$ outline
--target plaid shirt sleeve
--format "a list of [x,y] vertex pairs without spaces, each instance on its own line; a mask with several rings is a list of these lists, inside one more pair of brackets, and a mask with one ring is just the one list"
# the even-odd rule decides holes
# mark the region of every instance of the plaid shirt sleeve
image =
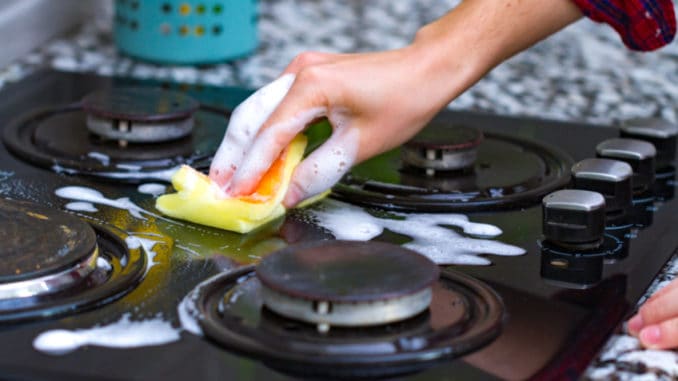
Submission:
[[586,16],[595,21],[609,24],[620,34],[626,46],[634,50],[648,51],[657,49],[671,42],[676,32],[676,21],[672,0],[573,0]]

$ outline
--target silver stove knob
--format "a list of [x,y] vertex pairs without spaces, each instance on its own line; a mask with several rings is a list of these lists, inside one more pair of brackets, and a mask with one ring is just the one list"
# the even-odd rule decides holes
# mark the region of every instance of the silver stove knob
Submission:
[[607,214],[618,213],[622,213],[630,209],[632,205],[632,179],[633,171],[631,167],[628,163],[616,160],[590,158],[581,161],[577,163],[572,167],[573,187],[577,189],[589,190],[602,194],[605,200]]
[[660,118],[634,118],[622,122],[620,128],[620,136],[624,138],[630,138],[642,140],[652,143],[657,151],[655,165],[659,168],[664,168],[671,165],[675,158],[678,133],[678,125]]
[[567,189],[557,191],[547,195],[542,199],[543,219],[543,233],[546,240],[559,246],[576,249],[587,249],[597,247],[602,243],[605,226],[605,198],[599,193],[585,190]]
[[612,138],[599,143],[596,147],[597,157],[623,161],[629,164],[633,170],[632,185],[635,193],[640,193],[649,190],[654,181],[656,148],[650,143],[642,140],[621,138]]

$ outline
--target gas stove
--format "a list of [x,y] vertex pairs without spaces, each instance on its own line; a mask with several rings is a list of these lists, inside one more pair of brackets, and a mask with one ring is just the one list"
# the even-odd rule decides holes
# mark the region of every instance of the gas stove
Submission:
[[[45,71],[0,90],[0,218],[2,243],[0,273],[0,372],[8,379],[220,379],[359,378],[401,376],[410,379],[568,379],[580,374],[619,325],[678,246],[678,236],[671,232],[678,220],[678,203],[674,198],[675,127],[652,120],[635,120],[611,127],[463,112],[443,112],[409,143],[355,167],[334,189],[331,198],[307,209],[293,211],[246,236],[165,218],[154,207],[155,196],[169,190],[168,177],[182,163],[206,169],[226,127],[230,111],[251,92],[245,89],[207,87]],[[115,340],[63,344],[75,333],[99,331],[118,326]],[[45,333],[59,333],[56,351],[46,350],[38,344]],[[123,339],[136,334],[145,345],[136,347]]]

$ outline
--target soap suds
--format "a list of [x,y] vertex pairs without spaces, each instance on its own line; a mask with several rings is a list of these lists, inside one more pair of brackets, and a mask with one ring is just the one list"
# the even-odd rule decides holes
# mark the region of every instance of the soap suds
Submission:
[[145,183],[147,184],[143,184],[139,185],[137,189],[139,193],[147,194],[151,195],[155,197],[159,196],[165,193],[167,186],[163,184],[153,183]]
[[180,340],[180,329],[173,328],[170,323],[159,317],[152,319],[140,321],[131,321],[129,313],[123,315],[119,321],[105,326],[97,326],[88,329],[66,330],[60,329],[43,332],[34,339],[33,346],[38,351],[52,355],[61,355],[66,354],[86,345],[93,345],[114,348],[129,348],[161,345]]
[[[115,172],[109,171],[105,172],[87,173],[89,175],[94,175],[105,178],[128,180],[152,180],[170,182],[172,177],[181,166],[178,166],[162,170],[152,171],[141,171],[142,167],[130,165],[119,164],[115,167],[124,170],[120,172]],[[56,173],[62,174],[77,175],[82,173],[76,169],[60,166],[62,165],[55,164],[50,168]]]
[[65,187],[59,188],[54,192],[58,197],[75,200],[110,206],[129,211],[132,216],[141,219],[145,219],[141,213],[145,213],[153,216],[153,214],[137,206],[126,197],[120,198],[115,200],[104,197],[102,193],[97,190],[89,188],[77,186],[67,186]]
[[65,205],[66,210],[85,212],[98,212],[98,210],[92,203],[88,202],[70,202]]
[[137,249],[141,247],[145,252],[147,256],[147,265],[145,275],[149,272],[151,268],[160,262],[155,262],[155,258],[158,254],[153,250],[155,245],[164,242],[136,236],[127,236],[125,241],[129,249]]
[[326,115],[326,108],[322,107],[317,107],[308,110],[304,110],[288,120],[272,125],[265,130],[260,132],[248,151],[246,156],[242,160],[233,176],[232,181],[234,188],[230,190],[232,195],[250,194],[255,190],[256,186],[263,175],[286,147],[280,145],[281,137],[287,137],[290,141],[314,120]]
[[103,270],[108,272],[112,270],[112,265],[105,259],[101,257],[98,257],[96,263],[98,268],[103,269]]
[[[299,164],[294,173],[290,187],[290,193],[285,201],[286,205],[293,204],[297,202],[319,194],[333,186],[351,168],[357,157],[360,138],[359,129],[343,127],[335,127],[334,132],[326,142],[318,148]],[[334,125],[341,126],[345,124],[331,120]]]
[[98,152],[93,152],[88,152],[87,156],[98,161],[104,166],[108,166],[110,163],[110,158],[108,155]]
[[379,218],[371,215],[361,208],[334,200],[326,200],[320,206],[307,210],[320,226],[330,231],[337,239],[366,241],[381,235],[385,229],[413,238],[405,246],[426,256],[438,264],[445,265],[451,264],[466,265],[489,265],[492,261],[480,256],[487,254],[503,256],[516,256],[525,254],[525,249],[493,240],[467,237],[444,226],[454,226],[462,229],[466,234],[483,237],[498,237],[502,232],[497,226],[470,222],[467,216],[460,214],[394,214],[398,219]]
[[245,154],[251,146],[261,126],[277,107],[294,83],[295,74],[285,74],[257,91],[240,104],[233,112],[230,119],[226,134],[215,155],[210,168],[210,177],[222,187],[225,187],[243,159]]
[[198,336],[203,336],[203,332],[199,325],[198,321],[200,317],[199,311],[196,305],[201,288],[213,282],[223,274],[218,274],[207,279],[200,283],[184,297],[177,307],[177,311],[182,328],[186,331]]

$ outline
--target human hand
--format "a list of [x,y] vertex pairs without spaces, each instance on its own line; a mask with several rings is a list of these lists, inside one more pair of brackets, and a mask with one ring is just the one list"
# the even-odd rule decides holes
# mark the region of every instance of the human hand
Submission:
[[332,187],[352,165],[403,143],[419,131],[434,114],[503,60],[581,17],[581,13],[572,2],[559,0],[527,0],[516,3],[511,0],[479,0],[462,3],[450,13],[421,29],[411,45],[392,51],[358,54],[329,54],[309,52],[300,55],[285,69],[284,75],[255,94],[235,110],[224,139],[210,168],[210,176],[228,195],[237,196],[252,193],[265,172],[294,137],[317,118],[326,117],[334,129],[329,139],[299,164],[295,171],[283,202],[286,208]]
[[283,203],[288,207],[326,190],[336,183],[353,164],[399,145],[413,136],[449,99],[450,84],[427,77],[425,69],[417,65],[419,57],[411,47],[394,51],[345,55],[339,54],[305,53],[297,57],[286,69],[283,76],[254,94],[234,111],[226,135],[210,169],[210,177],[231,195],[242,195],[251,193],[272,163],[295,136],[314,120],[325,116],[333,127],[333,133],[329,139],[298,165]]
[[627,326],[629,333],[637,337],[645,347],[655,349],[666,349],[678,347],[678,279],[676,279],[650,297],[640,308],[637,314],[628,321]]

